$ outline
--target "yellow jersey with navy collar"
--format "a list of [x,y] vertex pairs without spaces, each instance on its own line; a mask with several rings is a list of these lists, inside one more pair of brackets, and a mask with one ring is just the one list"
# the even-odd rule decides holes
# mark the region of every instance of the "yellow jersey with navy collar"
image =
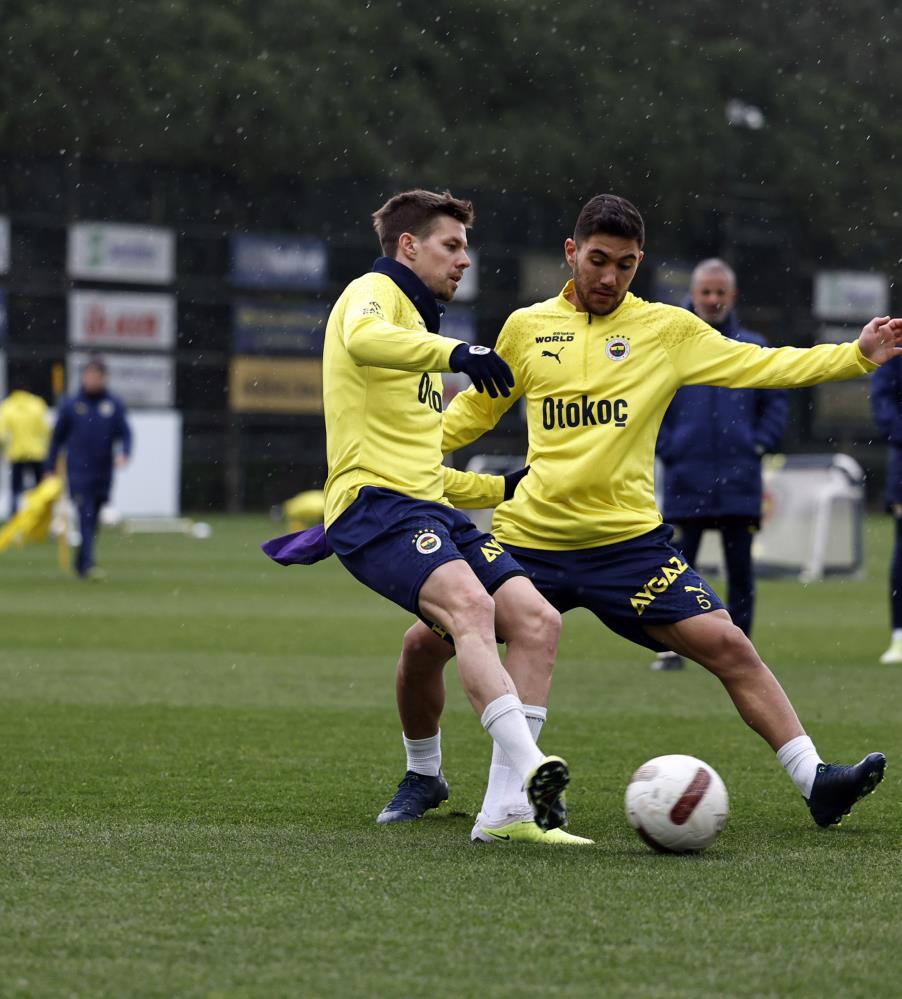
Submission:
[[521,395],[526,399],[530,470],[510,500],[496,509],[492,530],[501,543],[544,550],[578,550],[629,540],[655,529],[662,521],[654,496],[655,441],[666,409],[679,386],[697,384],[743,388],[788,388],[853,378],[874,369],[855,342],[806,348],[767,348],[726,338],[687,309],[643,300],[629,293],[615,311],[603,317],[576,310],[567,298],[571,281],[559,296],[512,313],[499,335],[496,350],[512,368],[517,383],[510,397],[493,399],[469,389],[455,397],[444,416],[443,450],[447,453],[465,446],[489,430]]
[[414,303],[388,275],[371,272],[351,282],[331,310],[326,330],[323,363],[323,389],[329,473],[325,486],[325,525],[330,525],[356,498],[363,486],[387,488],[417,499],[465,507],[495,506],[503,496],[503,478],[490,475],[469,475],[443,466],[441,453],[443,393],[441,372],[450,370],[449,355],[461,341],[430,333]]

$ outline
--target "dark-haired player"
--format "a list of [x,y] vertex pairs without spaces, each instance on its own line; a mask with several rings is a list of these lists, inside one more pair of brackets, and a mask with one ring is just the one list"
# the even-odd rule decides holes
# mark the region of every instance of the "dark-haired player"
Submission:
[[[818,826],[834,825],[883,778],[885,758],[874,752],[852,767],[823,763],[780,684],[706,582],[670,543],[671,529],[663,524],[654,499],[653,460],[659,424],[680,385],[703,384],[743,388],[789,388],[857,377],[901,354],[902,320],[883,317],[867,323],[856,342],[815,347],[770,349],[725,338],[690,311],[637,298],[628,290],[644,255],[644,223],[636,207],[620,197],[600,194],[585,205],[563,250],[573,275],[559,296],[513,313],[501,332],[495,349],[510,365],[517,382],[511,395],[492,399],[468,390],[456,396],[445,415],[443,450],[456,451],[489,430],[521,395],[526,398],[530,471],[510,500],[496,510],[492,530],[542,593],[562,613],[579,606],[590,610],[615,632],[655,651],[672,650],[703,665],[721,681],[744,721],[766,740],[805,799]],[[436,733],[443,702],[442,667],[454,651],[420,623],[406,633],[398,674],[399,706],[405,733]],[[480,841],[506,840],[529,815],[514,773],[496,748],[485,799],[471,836]]]

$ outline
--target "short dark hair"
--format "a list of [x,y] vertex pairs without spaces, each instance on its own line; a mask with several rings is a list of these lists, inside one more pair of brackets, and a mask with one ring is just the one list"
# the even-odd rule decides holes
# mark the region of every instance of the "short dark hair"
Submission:
[[82,373],[92,369],[105,376],[107,373],[107,365],[101,356],[91,356],[86,362],[81,369]]
[[421,189],[415,189],[395,195],[373,214],[373,223],[385,256],[395,257],[400,237],[405,231],[425,239],[431,231],[438,216],[447,215],[461,222],[468,228],[472,226],[475,216],[472,202],[455,198],[447,190],[441,194]]
[[611,194],[601,194],[593,197],[583,206],[578,217],[574,231],[574,240],[579,243],[598,233],[620,236],[627,239],[635,239],[641,249],[644,244],[645,232],[643,219],[637,208],[629,201],[619,196]]

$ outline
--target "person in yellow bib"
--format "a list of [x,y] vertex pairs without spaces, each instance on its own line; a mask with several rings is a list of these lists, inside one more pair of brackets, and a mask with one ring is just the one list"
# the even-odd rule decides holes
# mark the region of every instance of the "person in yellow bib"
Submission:
[[48,419],[48,408],[44,399],[28,390],[28,386],[17,380],[8,396],[0,405],[0,444],[10,466],[11,504],[9,518],[16,514],[22,492],[35,486],[40,482],[49,447],[51,429]]
[[[834,825],[883,779],[884,754],[872,753],[852,767],[823,763],[781,685],[708,584],[671,544],[672,529],[663,523],[654,498],[654,447],[665,411],[681,385],[711,385],[738,388],[791,388],[861,376],[902,354],[902,319],[874,318],[854,342],[809,348],[769,348],[728,339],[689,310],[639,299],[628,290],[644,255],[644,223],[636,207],[616,195],[598,195],[584,206],[563,249],[573,277],[558,296],[512,313],[498,337],[496,351],[510,366],[516,380],[511,394],[492,399],[468,389],[455,397],[445,415],[442,448],[447,454],[468,445],[492,427],[521,396],[526,401],[529,471],[510,500],[496,507],[492,533],[560,613],[584,606],[616,633],[657,652],[669,649],[701,664],[721,681],[743,720],[771,746],[820,826]],[[415,624],[405,636],[398,673],[398,700],[404,732],[436,733],[444,699],[442,667],[454,651],[423,624]],[[493,757],[485,800],[470,837],[492,843],[525,811],[515,775],[500,757]]]
[[273,505],[270,510],[270,517],[274,520],[284,520],[292,531],[296,532],[322,523],[324,514],[324,494],[322,489],[309,489],[296,494],[281,503]]

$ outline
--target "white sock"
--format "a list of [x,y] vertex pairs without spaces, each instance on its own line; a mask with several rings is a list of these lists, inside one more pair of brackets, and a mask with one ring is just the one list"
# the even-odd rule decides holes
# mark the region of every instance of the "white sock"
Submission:
[[892,631],[892,643],[902,641],[902,628],[894,628]]
[[537,744],[543,727],[547,719],[547,707],[536,705],[528,705],[524,704],[524,709],[530,732]]
[[417,740],[408,739],[406,735],[402,735],[407,758],[407,770],[423,775],[438,776],[441,766],[442,759],[441,746],[441,729],[435,736]]
[[514,694],[506,694],[497,698],[486,707],[481,717],[481,723],[508,758],[512,767],[516,772],[522,785],[531,771],[536,767],[543,757],[530,731],[522,702]]
[[777,751],[777,758],[803,796],[807,799],[810,795],[817,771],[817,766],[823,762],[819,756],[810,737],[803,735],[790,740]]
[[[532,818],[533,811],[523,788],[523,783],[510,758],[496,742],[493,746],[493,752],[485,795],[480,811],[481,821],[488,825],[500,825],[518,818]],[[542,728],[547,717],[547,710],[544,706],[524,705],[527,724],[533,739],[537,742]]]

